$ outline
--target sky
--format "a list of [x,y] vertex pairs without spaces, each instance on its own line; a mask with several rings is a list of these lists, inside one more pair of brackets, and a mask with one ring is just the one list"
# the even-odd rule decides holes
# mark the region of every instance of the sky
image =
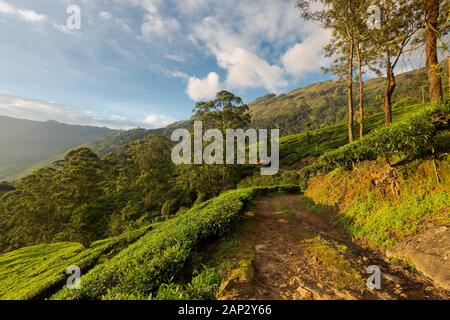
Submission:
[[[70,0],[0,0],[0,115],[36,120],[54,120],[71,124],[95,125],[121,129],[136,127],[154,128],[165,126],[172,122],[189,118],[196,101],[211,100],[220,89],[229,90],[249,101],[268,93],[279,94],[329,77],[321,73],[320,67],[327,63],[322,54],[322,47],[329,38],[328,32],[302,20],[295,6],[295,0]],[[71,4],[80,7],[80,29],[70,28],[74,11],[66,12]]]

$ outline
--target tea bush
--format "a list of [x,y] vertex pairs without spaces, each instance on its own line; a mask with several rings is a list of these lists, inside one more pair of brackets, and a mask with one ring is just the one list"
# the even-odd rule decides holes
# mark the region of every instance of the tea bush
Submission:
[[265,193],[278,191],[295,192],[299,191],[299,186],[272,186],[233,190],[225,193],[216,198],[195,206],[185,213],[163,223],[155,230],[149,233],[109,261],[97,266],[82,278],[82,286],[80,290],[70,291],[65,289],[55,295],[53,299],[96,299],[116,297],[140,297],[147,296],[155,292],[163,283],[171,283],[175,276],[182,274],[188,262],[200,244],[223,235],[238,218],[246,203],[257,196]]
[[448,139],[450,136],[444,133],[450,131],[450,102],[439,104],[432,104],[422,108],[420,111],[413,114],[403,121],[398,122],[388,127],[381,128],[374,131],[361,140],[351,143],[332,151],[327,152],[321,156],[318,162],[314,165],[303,168],[301,172],[302,176],[309,177],[315,174],[321,174],[329,172],[338,167],[342,167],[346,169],[352,168],[355,163],[367,160],[374,160],[379,157],[383,157],[389,159],[395,156],[399,158],[414,159],[431,154],[437,150],[442,143],[442,139]]

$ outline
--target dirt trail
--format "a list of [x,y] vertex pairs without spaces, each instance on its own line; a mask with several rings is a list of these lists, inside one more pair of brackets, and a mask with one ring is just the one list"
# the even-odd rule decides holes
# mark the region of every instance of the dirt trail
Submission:
[[[297,300],[308,299],[446,299],[450,297],[449,292],[435,288],[429,279],[396,264],[392,264],[381,254],[363,248],[352,242],[347,235],[338,228],[331,225],[324,216],[310,213],[301,207],[298,195],[283,195],[278,194],[258,199],[254,203],[254,207],[248,212],[232,238],[218,244],[215,259],[228,267],[225,273],[228,280],[222,283],[220,299],[246,299],[277,300],[292,299]],[[367,267],[374,265],[381,267],[382,275],[381,290],[370,290],[367,286]],[[227,249],[229,243],[235,243],[236,247]]]

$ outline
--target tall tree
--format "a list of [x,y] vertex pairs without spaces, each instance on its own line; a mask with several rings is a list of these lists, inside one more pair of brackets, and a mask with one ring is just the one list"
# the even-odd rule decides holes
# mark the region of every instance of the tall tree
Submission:
[[136,181],[136,186],[142,191],[144,198],[144,202],[147,208],[151,210],[155,210],[159,211],[164,203],[168,198],[172,187],[175,174],[175,166],[171,159],[171,150],[173,146],[172,142],[163,136],[157,135],[150,135],[144,140],[135,142],[130,145],[128,151],[137,166],[138,172],[138,177]]
[[88,148],[82,147],[77,149],[70,151],[63,160],[55,163],[58,170],[55,178],[55,182],[58,187],[57,192],[54,197],[62,207],[70,211],[82,205],[94,202],[99,198],[103,196],[104,192],[101,187],[102,179],[103,181],[102,163],[98,156]]
[[371,37],[372,28],[369,28],[367,16],[370,6],[370,1],[364,0],[359,0],[357,9],[355,7],[355,17],[354,17],[356,29],[355,35],[356,67],[358,76],[359,94],[359,117],[360,129],[359,131],[361,140],[364,136],[365,131],[364,114],[364,74],[366,70],[369,70],[379,74],[379,70],[373,67],[373,63],[376,61],[377,55],[376,51],[377,45]]
[[[246,129],[250,124],[250,118],[248,105],[245,104],[241,98],[228,91],[219,91],[214,100],[206,102],[198,102],[193,111],[193,119],[203,121],[203,129],[211,128],[218,129],[225,135],[227,129]],[[230,173],[229,166],[225,164],[221,165],[222,190],[226,189],[229,184],[228,176]],[[207,166],[206,170],[210,178],[207,180],[211,180],[215,169],[211,166]]]
[[[354,134],[353,130],[354,120],[354,73],[355,51],[357,44],[357,32],[362,2],[357,0],[315,0],[311,1],[305,0],[298,0],[297,5],[304,19],[318,22],[322,27],[331,31],[332,35],[332,39],[330,44],[325,49],[328,56],[338,55],[331,69],[340,76],[345,75],[347,87],[348,113],[348,134],[350,142],[354,141]],[[345,63],[346,67],[342,67]]]
[[[439,7],[446,1],[436,0],[426,0],[424,6],[425,4],[425,43],[426,65],[428,79],[429,97],[432,102],[442,100],[443,98],[443,94],[441,76],[440,67],[438,57],[438,43],[437,43],[439,36],[442,31],[442,21],[445,21],[446,17],[440,17],[441,8]],[[447,8],[443,8],[445,12]]]
[[392,98],[397,85],[395,74],[395,70],[403,53],[407,50],[408,45],[422,25],[420,18],[423,12],[421,6],[417,6],[417,0],[399,0],[395,1],[382,1],[378,4],[381,10],[381,29],[372,31],[373,40],[378,44],[379,54],[381,58],[381,64],[385,66],[386,74],[386,83],[384,93],[384,109],[386,126],[390,126],[392,122]]

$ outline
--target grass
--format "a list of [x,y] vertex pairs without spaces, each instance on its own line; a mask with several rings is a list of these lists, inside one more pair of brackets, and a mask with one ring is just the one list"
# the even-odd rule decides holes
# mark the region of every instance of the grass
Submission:
[[341,167],[345,169],[350,169],[357,163],[367,160],[374,160],[381,157],[391,162],[396,161],[398,162],[421,158],[428,155],[439,153],[449,152],[450,142],[445,143],[445,139],[450,137],[447,133],[450,131],[450,102],[444,103],[422,105],[416,112],[411,114],[401,121],[398,121],[388,127],[382,127],[375,130],[362,139],[333,150],[327,152],[322,155],[317,162],[302,169],[302,175],[307,177],[312,176],[318,173],[326,173],[331,171],[336,168]]
[[397,239],[403,239],[415,234],[422,228],[424,218],[429,217],[435,219],[440,215],[447,213],[447,221],[450,222],[450,215],[448,214],[450,207],[450,193],[444,191],[434,193],[427,196],[421,196],[408,199],[396,205],[385,203],[377,206],[371,199],[358,201],[346,212],[345,217],[340,219],[340,223],[344,225],[354,237],[362,239],[367,239],[376,246],[389,247],[395,244]]
[[298,201],[301,207],[313,214],[320,215],[326,215],[331,212],[332,208],[326,205],[317,204],[309,198],[302,195],[301,194]]
[[102,259],[107,259],[129,244],[135,241],[145,233],[147,232],[149,227],[144,228],[118,237],[94,242],[91,248],[85,250],[80,244],[74,243],[61,243],[49,244],[27,247],[4,254],[0,255],[0,300],[19,300],[45,298],[49,296],[63,286],[68,276],[66,273],[67,266],[76,265],[80,267],[82,271],[86,271],[97,263],[101,263]]
[[[361,164],[355,170],[349,171],[339,169],[325,175],[312,179],[305,195],[313,201],[315,205],[336,207],[339,211],[336,223],[341,224],[355,238],[367,241],[373,248],[388,248],[403,240],[420,232],[426,223],[432,223],[440,225],[450,224],[450,160],[447,155],[437,160],[416,160],[410,163],[392,168],[382,161],[368,161]],[[440,182],[437,181],[436,172],[438,177]]]

